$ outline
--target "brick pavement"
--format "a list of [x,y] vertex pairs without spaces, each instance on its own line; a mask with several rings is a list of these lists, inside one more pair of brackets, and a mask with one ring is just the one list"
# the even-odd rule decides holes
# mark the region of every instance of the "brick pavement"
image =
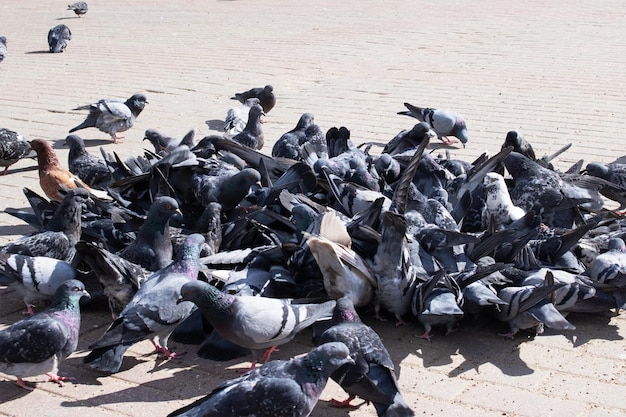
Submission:
[[[8,1],[0,5],[0,34],[8,37],[9,55],[0,66],[0,126],[17,130],[27,137],[53,140],[63,162],[68,154],[61,145],[68,129],[82,121],[85,113],[70,110],[104,97],[125,98],[138,91],[146,94],[150,103],[122,145],[113,145],[104,134],[92,129],[79,132],[93,153],[101,146],[124,157],[141,153],[143,132],[149,126],[177,136],[194,127],[200,136],[210,133],[204,121],[223,119],[233,93],[268,83],[275,85],[279,105],[266,117],[266,153],[276,138],[294,126],[302,112],[312,112],[321,128],[344,125],[351,129],[354,142],[387,141],[400,130],[413,126],[412,119],[396,115],[404,102],[456,109],[467,118],[471,137],[467,149],[452,149],[452,156],[470,160],[484,151],[497,151],[508,129],[520,129],[542,156],[571,141],[574,147],[559,159],[558,166],[567,167],[579,159],[609,162],[624,155],[623,122],[626,118],[624,14],[626,5],[621,1],[587,2],[576,0],[505,2],[490,0],[467,2],[371,2],[319,0],[315,2],[249,1],[124,2],[117,0],[89,1],[90,12],[81,20],[65,9],[67,2],[34,0],[26,2]],[[577,330],[564,335],[549,332],[532,340],[505,341],[495,335],[503,328],[491,323],[464,322],[460,331],[444,338],[438,331],[431,344],[412,337],[416,324],[397,329],[387,323],[371,323],[382,335],[400,371],[400,383],[406,398],[419,415],[569,416],[592,417],[626,415],[626,324],[623,317],[579,316],[570,317]],[[193,347],[177,346],[189,354],[169,362],[155,364],[148,341],[132,347],[121,373],[102,377],[82,364],[83,349],[103,332],[108,319],[105,309],[85,311],[80,349],[61,366],[61,371],[76,377],[76,383],[61,388],[41,382],[32,394],[16,388],[12,382],[0,378],[0,415],[15,416],[39,415],[54,416],[78,412],[93,416],[160,416],[208,392],[217,382],[234,376],[241,362],[213,363],[196,358]],[[26,206],[21,190],[25,185],[39,191],[32,161],[21,161],[0,179],[0,209]],[[47,54],[47,30],[58,23],[66,23],[74,33],[65,54]],[[22,306],[13,290],[1,286],[0,326],[19,320]],[[0,212],[0,244],[4,244],[30,229]],[[375,416],[373,407],[366,405],[355,411],[334,410],[321,401],[313,416]],[[287,358],[310,349],[307,332],[276,354],[276,358]],[[330,382],[321,400],[344,396],[338,387]]]

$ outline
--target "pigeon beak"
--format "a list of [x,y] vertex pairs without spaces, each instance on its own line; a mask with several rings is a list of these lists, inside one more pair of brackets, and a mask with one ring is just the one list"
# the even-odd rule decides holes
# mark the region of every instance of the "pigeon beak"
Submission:
[[182,296],[178,298],[176,302],[177,305],[185,301],[186,300],[183,300]]
[[83,290],[82,294],[82,298],[83,297],[87,299],[90,299],[91,297],[89,293],[85,290]]

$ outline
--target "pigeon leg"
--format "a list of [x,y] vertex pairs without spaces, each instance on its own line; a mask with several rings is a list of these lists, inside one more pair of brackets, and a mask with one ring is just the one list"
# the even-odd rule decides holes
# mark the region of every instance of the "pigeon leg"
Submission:
[[271,355],[274,351],[278,351],[278,348],[275,346],[271,346],[263,352],[263,353],[259,359],[260,362],[267,363],[269,360]]
[[64,377],[57,375],[53,373],[47,373],[46,375],[49,377],[48,382],[54,382],[58,384],[59,386],[63,386],[63,381],[69,381],[74,379],[70,377]]
[[26,304],[26,311],[25,311],[21,314],[26,315],[32,316],[35,312],[33,306],[29,304]]
[[452,145],[454,142],[455,141],[445,136],[442,136],[441,139],[442,140],[444,144],[448,145]]
[[397,319],[395,326],[396,327],[402,326],[407,324],[400,315],[396,315],[396,319]]
[[342,401],[334,399],[331,399],[330,406],[336,408],[350,408],[354,409],[359,407],[351,404],[350,403],[355,397],[356,396],[350,394],[348,398],[347,399]]
[[111,135],[114,144],[120,143],[124,142],[120,139],[123,139],[123,137],[117,136],[116,132],[115,134]]
[[161,346],[156,343],[153,341],[154,348],[155,348],[153,352],[150,353],[153,354],[157,353],[159,357],[168,358],[168,359],[173,358],[175,358],[182,355],[177,353],[170,350],[165,346]]
[[7,174],[8,166],[7,166],[0,175],[4,175],[3,176]]
[[34,387],[29,387],[31,386],[26,385],[26,383],[22,378],[18,378],[17,381],[17,385],[20,387],[29,391],[33,391],[34,389]]
[[508,333],[498,333],[499,336],[512,340],[514,340],[515,333],[511,332],[506,332]]
[[415,337],[422,339],[429,340],[427,341],[431,342],[432,335],[430,333],[430,329],[426,329],[426,330],[423,334],[419,335],[416,334]]

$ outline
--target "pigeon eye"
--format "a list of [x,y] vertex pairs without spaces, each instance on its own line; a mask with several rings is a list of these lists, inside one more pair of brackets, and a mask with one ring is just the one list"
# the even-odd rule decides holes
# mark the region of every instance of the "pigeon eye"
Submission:
[[172,210],[172,206],[169,204],[167,204],[166,207],[166,209],[170,210],[171,208]]

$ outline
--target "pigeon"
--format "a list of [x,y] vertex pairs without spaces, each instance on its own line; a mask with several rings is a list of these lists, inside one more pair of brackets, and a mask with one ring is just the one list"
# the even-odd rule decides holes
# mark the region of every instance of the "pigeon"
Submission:
[[62,193],[79,187],[91,191],[90,187],[86,184],[76,175],[67,170],[62,167],[56,153],[48,141],[41,139],[35,139],[30,142],[30,146],[37,154],[39,173],[39,182],[42,189],[48,198],[55,201],[62,201],[64,194]]
[[253,88],[247,91],[240,93],[236,93],[231,99],[244,103],[251,98],[255,98],[259,99],[259,103],[263,110],[263,112],[267,113],[272,110],[276,103],[276,98],[273,92],[273,86],[269,85],[264,86],[266,87],[258,88]]
[[405,102],[404,104],[408,111],[404,111],[398,112],[398,114],[410,116],[415,118],[430,125],[440,139],[446,144],[450,144],[453,142],[447,137],[454,136],[460,140],[464,148],[469,138],[466,123],[463,117],[457,113],[453,111],[445,109],[425,108],[417,107]]
[[512,147],[514,149],[512,151],[519,153],[534,161],[538,160],[537,159],[534,150],[532,146],[523,136],[519,131],[515,130],[510,130],[507,134],[504,142],[501,148],[503,150],[508,147]]
[[181,138],[176,138],[170,137],[154,129],[150,128],[145,131],[144,140],[148,140],[155,147],[155,152],[159,154],[162,152],[170,152],[179,146],[184,145],[188,146],[190,149],[194,147],[195,130],[191,130]]
[[88,6],[86,2],[80,1],[68,5],[68,9],[66,10],[72,10],[79,18],[83,15],[87,13],[88,9]]
[[23,378],[45,374],[49,377],[49,382],[55,382],[62,386],[64,381],[70,379],[57,375],[59,363],[75,351],[78,344],[80,325],[80,311],[79,302],[82,297],[89,297],[82,282],[72,279],[61,284],[55,293],[54,300],[49,308],[15,323],[0,331],[0,372],[18,377],[17,385],[28,390],[34,389],[25,384]]
[[595,281],[624,289],[626,289],[626,245],[623,239],[619,238],[613,238],[609,240],[609,247],[607,251],[597,256],[592,263],[589,272],[590,277]]
[[123,132],[131,128],[134,124],[135,120],[143,110],[148,102],[146,96],[142,94],[135,94],[124,102],[120,100],[108,99],[102,99],[95,103],[75,108],[74,110],[88,110],[89,113],[86,119],[79,125],[69,130],[69,133],[86,128],[94,127],[105,133],[109,134],[115,143],[119,143],[121,138],[117,136],[117,132]]
[[68,163],[69,171],[77,176],[86,184],[91,187],[103,189],[107,187],[111,181],[111,172],[105,162],[100,158],[87,152],[85,148],[84,141],[77,135],[68,135],[65,140],[65,145],[69,146]]
[[494,230],[502,230],[510,223],[523,217],[527,213],[521,208],[514,205],[509,194],[505,181],[502,175],[492,172],[486,174],[484,178],[485,204],[482,214],[482,221],[483,229],[487,229],[490,224]]
[[373,404],[379,417],[388,416],[407,417],[416,415],[405,402],[400,392],[393,362],[390,355],[379,336],[373,329],[362,322],[350,299],[345,297],[337,300],[332,320],[332,326],[319,337],[319,344],[334,342],[342,342],[349,348],[351,358],[356,362],[352,364],[345,364],[331,374],[331,378],[340,385],[349,395],[348,399],[341,401],[333,400],[334,406],[339,407],[350,407],[350,401],[358,396]]
[[52,53],[62,53],[67,46],[67,42],[72,39],[72,35],[70,29],[66,25],[60,24],[49,30],[48,35],[48,39],[49,51]]
[[77,278],[78,273],[72,265],[66,262],[56,259],[48,257],[20,255],[21,254],[0,254],[0,275],[10,278],[18,283],[17,291],[23,294],[24,300],[28,314],[34,314],[33,303],[39,300],[51,300],[59,286],[64,282],[68,280]]
[[[0,167],[4,167],[4,169],[0,175],[6,175],[9,167],[24,158],[32,158],[36,157],[36,152],[31,147],[30,143],[20,134],[14,131],[4,128],[0,128]],[[0,45],[0,58],[1,56],[1,43]]]
[[626,164],[620,163],[611,163],[606,165],[598,163],[588,163],[584,172],[591,176],[594,176],[605,180],[609,183],[605,185],[600,189],[600,193],[606,197],[620,204],[618,210],[622,210],[626,209]]
[[[182,288],[180,301],[191,301],[197,305],[206,319],[222,337],[238,345],[252,350],[253,358],[251,368],[255,368],[259,360],[267,362],[272,352],[276,346],[287,343],[293,339],[297,333],[321,318],[332,313],[335,303],[334,299],[321,303],[297,303],[290,299],[283,299],[242,295],[236,296],[222,292],[212,285],[201,281],[191,281],[184,284]],[[259,356],[262,351],[263,355]]]
[[8,53],[7,44],[7,40],[5,36],[0,36],[0,62],[2,62],[4,60]]
[[383,154],[396,155],[417,148],[422,141],[426,140],[430,141],[437,135],[431,128],[429,124],[425,122],[419,122],[410,130],[403,130],[387,143],[383,149]]
[[264,141],[264,136],[261,124],[261,116],[265,114],[262,108],[258,103],[250,108],[248,120],[245,127],[242,132],[232,137],[232,141],[236,142],[251,149],[259,150],[263,147]]
[[173,251],[172,242],[170,237],[169,224],[170,218],[175,214],[182,215],[177,201],[170,197],[163,196],[156,199],[151,206],[144,224],[140,228],[136,240],[127,247],[118,253],[123,258],[151,271],[155,271],[166,266],[171,262]]
[[302,160],[301,146],[307,141],[306,130],[313,122],[314,118],[313,114],[309,113],[303,113],[294,128],[288,132],[284,133],[276,142],[273,147],[271,153],[272,157],[283,157],[298,160]]
[[170,413],[168,417],[182,416],[187,417],[244,417],[248,416],[263,417],[305,417],[311,414],[331,374],[340,367],[354,363],[345,344],[338,342],[329,342],[315,348],[306,354],[287,361],[277,360],[266,363],[263,367],[255,369],[238,378],[226,381],[217,386],[211,393],[189,405]]
[[22,237],[8,244],[2,249],[2,253],[32,256],[44,256],[71,262],[74,256],[75,250],[74,246],[81,236],[81,222],[82,206],[90,197],[85,189],[75,189],[69,191],[57,209],[53,217],[46,225],[46,230]]
[[230,139],[239,133],[243,131],[248,121],[250,108],[254,105],[260,103],[259,98],[253,97],[245,100],[241,105],[230,108],[227,112],[223,127],[224,133],[224,137]]

